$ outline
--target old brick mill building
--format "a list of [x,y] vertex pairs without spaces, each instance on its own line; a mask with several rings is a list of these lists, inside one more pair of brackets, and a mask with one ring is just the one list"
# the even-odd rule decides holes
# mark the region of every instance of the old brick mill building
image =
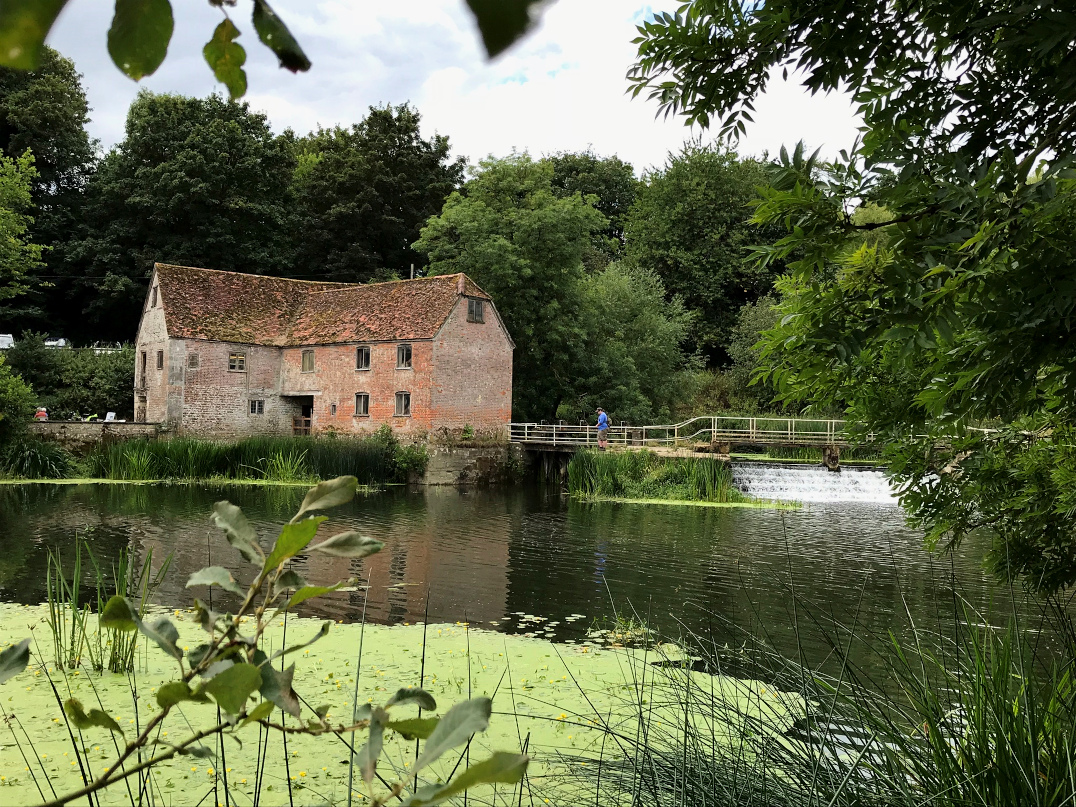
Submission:
[[489,296],[463,274],[372,284],[325,283],[158,264],[153,273],[136,339],[135,421],[164,423],[180,434],[219,437],[335,431],[343,433],[369,432],[385,424],[402,433],[418,434],[441,428],[487,430],[503,428],[510,420],[513,343]]

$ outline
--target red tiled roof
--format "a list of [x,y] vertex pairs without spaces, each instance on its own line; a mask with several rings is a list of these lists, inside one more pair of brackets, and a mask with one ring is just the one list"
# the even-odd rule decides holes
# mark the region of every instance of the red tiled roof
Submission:
[[326,283],[159,264],[155,266],[169,337],[278,346],[290,346],[361,341],[389,341],[433,338],[460,295],[491,299],[474,282],[462,274],[371,284]]

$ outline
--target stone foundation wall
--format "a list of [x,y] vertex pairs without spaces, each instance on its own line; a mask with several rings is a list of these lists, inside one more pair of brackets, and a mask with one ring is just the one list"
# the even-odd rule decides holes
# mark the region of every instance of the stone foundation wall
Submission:
[[420,484],[436,486],[443,485],[477,485],[500,484],[511,481],[513,469],[520,466],[520,449],[516,446],[504,443],[497,445],[469,447],[428,444],[427,448],[429,460],[425,475],[416,480]]
[[84,453],[104,442],[141,438],[156,439],[161,433],[161,424],[127,422],[121,423],[98,421],[89,422],[75,421],[36,421],[29,424],[29,432],[59,443],[66,449],[76,453]]

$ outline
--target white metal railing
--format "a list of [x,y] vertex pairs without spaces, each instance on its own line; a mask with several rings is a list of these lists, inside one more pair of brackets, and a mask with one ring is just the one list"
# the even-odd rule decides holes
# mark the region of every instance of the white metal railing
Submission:
[[[850,442],[845,431],[846,421],[837,419],[816,419],[720,416],[694,417],[679,424],[646,426],[614,425],[608,429],[609,444],[633,446],[673,446],[698,443],[752,443],[776,445],[842,445]],[[556,424],[538,423],[509,423],[510,440],[515,443],[551,445],[552,446],[597,445],[596,426],[585,424],[572,425],[561,422]]]

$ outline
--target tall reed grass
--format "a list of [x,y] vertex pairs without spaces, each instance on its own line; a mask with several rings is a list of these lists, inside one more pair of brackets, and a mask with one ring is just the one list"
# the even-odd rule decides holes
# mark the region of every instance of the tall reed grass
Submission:
[[[779,654],[763,641],[747,636],[732,648],[714,635],[689,634],[680,641],[681,651],[659,659],[633,680],[631,720],[605,725],[617,758],[582,759],[588,765],[573,769],[581,787],[590,785],[594,804],[679,805],[686,807],[794,807],[872,805],[971,807],[1010,805],[1060,806],[1076,803],[1076,688],[1073,684],[1074,645],[1046,650],[1015,619],[1006,627],[992,626],[964,602],[958,602],[960,628],[947,638],[916,628],[905,641],[891,636],[874,645],[871,667],[853,661],[848,651],[852,643],[876,640],[842,629],[830,634],[837,671],[825,674]],[[601,780],[594,782],[594,769],[602,768]]]
[[[130,672],[133,668],[138,634],[100,627],[96,617],[112,596],[122,596],[137,604],[139,616],[144,615],[146,608],[171,566],[173,555],[169,554],[155,573],[152,569],[153,552],[150,548],[141,564],[134,565],[129,549],[123,549],[108,570],[100,564],[87,541],[76,538],[74,560],[69,578],[59,553],[50,549],[48,555],[46,586],[49,626],[53,641],[55,666],[62,669],[77,669],[85,662],[96,671],[108,670],[117,673]],[[83,588],[89,588],[89,594],[84,597]]]
[[189,479],[225,478],[293,482],[304,482],[350,475],[356,476],[361,484],[371,485],[406,480],[408,473],[425,468],[425,450],[402,446],[386,428],[366,438],[336,437],[253,437],[233,442],[218,442],[186,438],[116,442],[102,446],[87,456],[88,471],[93,477],[123,480]]
[[568,466],[568,486],[571,494],[588,497],[614,497],[718,502],[741,502],[749,500],[734,487],[730,468],[727,463],[712,457],[684,458],[665,458],[648,451],[603,452],[590,450],[576,452]]

